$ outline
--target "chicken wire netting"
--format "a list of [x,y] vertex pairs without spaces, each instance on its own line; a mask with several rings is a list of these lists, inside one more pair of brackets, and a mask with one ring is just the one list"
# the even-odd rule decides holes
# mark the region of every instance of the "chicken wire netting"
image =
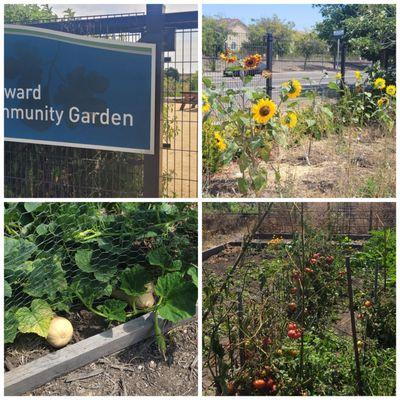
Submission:
[[197,294],[197,208],[193,203],[63,203],[6,203],[4,213],[5,234],[4,247],[5,343],[12,343],[19,333],[33,333],[45,337],[44,321],[47,312],[65,316],[74,311],[84,309],[96,314],[110,322],[121,322],[147,311],[145,305],[140,309],[126,296],[135,294],[135,289],[146,283],[156,284],[162,278],[179,277],[179,284],[186,304],[174,304],[175,299],[171,300],[170,308],[176,306],[174,318],[184,317],[195,305]]

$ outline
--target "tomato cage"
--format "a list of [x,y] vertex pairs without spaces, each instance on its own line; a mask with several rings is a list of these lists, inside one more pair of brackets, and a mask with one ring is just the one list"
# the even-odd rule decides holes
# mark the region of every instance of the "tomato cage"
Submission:
[[[396,260],[395,203],[207,203],[203,209],[203,394],[211,395],[393,395],[395,391],[395,367],[396,311],[395,302]],[[385,385],[380,385],[384,375]]]
[[[5,392],[11,395],[22,394],[64,394],[77,393],[81,379],[93,378],[92,384],[103,374],[118,372],[117,379],[125,379],[124,386],[116,389],[111,380],[94,389],[97,394],[111,394],[114,390],[135,394],[135,375],[143,370],[150,374],[150,360],[161,368],[166,359],[172,366],[179,367],[172,357],[179,356],[180,350],[173,346],[168,331],[179,322],[190,333],[181,341],[196,339],[195,325],[191,318],[196,313],[197,285],[197,209],[194,203],[5,203],[4,265],[5,311],[4,324],[5,346]],[[178,393],[189,390],[196,392],[197,379],[189,369],[183,385],[175,387]],[[195,359],[198,351],[194,348],[187,355]],[[133,353],[140,351],[142,356],[132,362]],[[64,378],[57,378],[74,370],[79,370]],[[119,351],[118,357],[105,357]],[[73,382],[67,387],[61,383],[65,381]],[[177,337],[181,328],[177,327]]]

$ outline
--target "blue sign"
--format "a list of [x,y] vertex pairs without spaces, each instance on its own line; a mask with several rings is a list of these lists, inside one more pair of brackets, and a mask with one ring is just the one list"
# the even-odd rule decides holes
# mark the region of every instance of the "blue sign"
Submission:
[[96,39],[33,27],[13,25],[5,25],[5,69],[4,98],[5,140],[10,141],[149,154],[154,154],[154,136],[155,44],[129,43],[105,39]]

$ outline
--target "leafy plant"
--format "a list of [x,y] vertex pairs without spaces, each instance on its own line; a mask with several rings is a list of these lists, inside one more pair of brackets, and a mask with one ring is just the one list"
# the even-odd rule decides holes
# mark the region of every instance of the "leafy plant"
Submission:
[[[150,311],[173,323],[194,315],[197,296],[197,211],[194,205],[179,203],[6,203],[5,208],[5,237],[4,241],[5,267],[5,343],[12,343],[19,333],[34,333],[46,338],[51,317],[56,313],[68,314],[72,308],[83,307],[109,321],[120,323]],[[148,285],[154,286],[155,304],[147,309],[137,307],[134,299],[148,291]],[[162,335],[158,334],[157,338],[161,349],[165,347]]]

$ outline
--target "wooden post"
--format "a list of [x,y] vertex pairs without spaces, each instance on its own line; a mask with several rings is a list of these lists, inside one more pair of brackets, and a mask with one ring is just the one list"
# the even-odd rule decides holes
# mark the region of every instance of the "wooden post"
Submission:
[[361,377],[360,364],[358,348],[357,342],[357,338],[356,325],[354,313],[353,293],[352,284],[352,279],[350,261],[350,257],[346,255],[346,264],[347,280],[349,303],[349,309],[351,321],[352,334],[354,354],[355,360],[355,369],[356,367],[355,375],[358,395],[363,395],[363,391]]
[[384,291],[386,291],[387,283],[387,264],[386,266],[387,260],[387,228],[385,228],[384,233],[384,248],[383,261],[383,265],[384,283]]
[[245,361],[245,351],[244,342],[243,321],[243,302],[241,289],[237,291],[238,309],[238,327],[239,349],[239,353],[240,365],[241,369],[244,365]]
[[160,197],[160,193],[162,170],[162,162],[161,158],[162,152],[162,126],[163,90],[164,68],[163,35],[165,11],[165,6],[160,4],[146,4],[146,30],[142,35],[141,42],[152,43],[156,43],[156,70],[155,93],[155,132],[154,155],[144,155],[143,197]]
[[301,290],[301,323],[303,331],[301,337],[300,360],[300,366],[299,364],[301,384],[303,383],[304,354],[304,325],[305,303],[305,290],[304,285],[305,279],[304,281],[305,271],[305,242],[304,219],[304,201],[301,204],[301,252],[302,250],[301,259],[301,278],[300,282]]

